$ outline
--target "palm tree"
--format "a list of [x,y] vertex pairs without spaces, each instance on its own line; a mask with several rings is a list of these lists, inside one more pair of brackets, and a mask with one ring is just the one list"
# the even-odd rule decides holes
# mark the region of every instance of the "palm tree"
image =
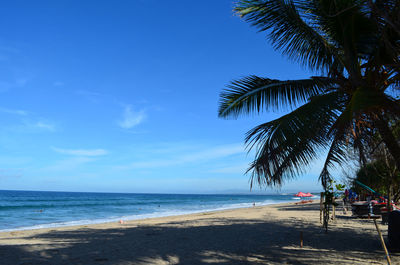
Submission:
[[265,34],[276,50],[280,51],[290,59],[314,71],[318,76],[300,80],[277,80],[252,75],[232,82],[223,91],[220,97],[219,116],[225,118],[256,112],[285,109],[289,106],[293,111],[275,120],[261,124],[248,132],[246,139],[249,149],[255,148],[256,155],[248,170],[251,174],[251,185],[256,182],[262,185],[280,186],[285,180],[299,176],[309,164],[326,150],[327,156],[320,177],[323,187],[332,179],[331,168],[345,160],[349,146],[357,152],[361,161],[365,161],[364,146],[368,144],[373,131],[378,131],[386,147],[400,169],[400,146],[391,129],[390,121],[397,120],[400,116],[400,106],[395,94],[400,82],[399,52],[400,38],[400,1],[382,0],[241,0],[236,4],[235,12]]

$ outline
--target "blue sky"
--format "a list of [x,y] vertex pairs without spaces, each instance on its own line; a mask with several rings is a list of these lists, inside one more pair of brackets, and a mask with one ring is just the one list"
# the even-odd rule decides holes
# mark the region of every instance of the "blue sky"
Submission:
[[[2,1],[0,8],[0,189],[131,192],[240,192],[249,190],[248,177],[244,173],[253,156],[247,154],[243,144],[244,134],[257,124],[278,117],[280,113],[265,113],[259,116],[242,117],[236,120],[224,120],[217,117],[219,93],[230,80],[252,74],[281,79],[295,79],[312,75],[274,51],[264,36],[232,14],[232,1],[225,0],[191,1],[159,1],[151,0],[121,1],[60,1]],[[320,161],[304,176],[283,186],[282,190],[319,190],[318,176]]]

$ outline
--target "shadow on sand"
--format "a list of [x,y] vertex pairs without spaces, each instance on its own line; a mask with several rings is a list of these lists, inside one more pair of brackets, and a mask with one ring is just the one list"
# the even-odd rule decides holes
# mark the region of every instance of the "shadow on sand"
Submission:
[[[22,265],[35,264],[186,264],[194,265],[203,264],[363,264],[363,258],[377,260],[376,264],[380,264],[385,261],[379,242],[371,233],[344,228],[324,234],[319,224],[312,225],[305,227],[290,221],[283,223],[255,220],[225,220],[221,218],[212,219],[206,218],[213,224],[208,226],[200,226],[194,222],[177,222],[160,225],[152,225],[103,229],[95,229],[83,228],[73,231],[55,231],[34,235],[35,240],[52,241],[52,245],[41,250],[34,250],[35,246],[27,245],[6,245],[0,246],[0,264],[18,264]],[[304,231],[304,248],[299,248],[299,231]],[[290,207],[282,207],[282,210],[290,210]]]

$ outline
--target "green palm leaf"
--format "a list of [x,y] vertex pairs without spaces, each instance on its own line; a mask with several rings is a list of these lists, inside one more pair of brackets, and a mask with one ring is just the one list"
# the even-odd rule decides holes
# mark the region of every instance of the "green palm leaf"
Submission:
[[290,113],[270,122],[262,124],[248,132],[246,140],[249,149],[256,148],[256,157],[247,172],[252,172],[251,179],[251,185],[256,180],[259,184],[274,185],[280,186],[283,180],[293,178],[302,173],[305,167],[311,163],[318,155],[318,150],[329,147],[331,141],[328,133],[331,125],[334,123],[341,110],[341,106],[343,101],[343,94],[339,92],[334,92],[314,97],[311,101]]
[[286,179],[298,176],[319,154],[321,150],[326,149],[328,153],[320,178],[324,188],[332,176],[330,172],[332,167],[346,159],[348,148],[359,154],[361,160],[365,160],[364,147],[370,143],[374,133],[379,135],[400,169],[400,143],[392,131],[390,121],[398,121],[400,117],[400,101],[392,91],[398,91],[400,83],[400,1],[396,0],[334,0],[239,0],[234,11],[261,31],[266,33],[274,48],[298,62],[320,73],[326,73],[326,77],[312,77],[307,79],[283,81],[251,76],[234,81],[223,90],[220,97],[219,117],[226,117],[268,110],[280,110],[286,107],[294,111],[275,120],[259,125],[247,134],[246,141],[248,148],[256,150],[256,156],[248,171],[251,172],[251,185],[255,181],[261,184],[280,186]]
[[328,88],[332,87],[334,84],[329,78],[316,77],[300,80],[290,80],[284,81],[276,80],[254,76],[250,76],[239,80],[234,81],[221,93],[220,97],[219,116],[224,117],[232,116],[236,117],[242,113],[259,112],[264,109],[278,109],[285,105],[295,106],[304,103],[310,98],[323,92]]
[[345,131],[343,126],[341,130],[337,131],[335,137],[330,146],[327,157],[324,164],[323,168],[320,174],[319,179],[321,182],[323,187],[325,188],[327,187],[327,183],[332,179],[332,176],[329,170],[333,168],[337,165],[344,161],[346,157],[346,155],[345,151],[347,146],[345,140]]
[[[256,1],[246,0],[242,0],[237,3],[235,11],[248,22],[257,27],[262,31],[268,31],[268,37],[275,49],[280,50],[290,58],[313,69],[321,70],[321,68],[329,69],[333,61],[340,61],[335,47],[323,37],[317,27],[313,27],[309,18],[309,14],[310,6],[306,7],[306,5],[300,1],[293,1],[273,0],[269,1],[261,0]],[[309,5],[316,1],[310,1]]]

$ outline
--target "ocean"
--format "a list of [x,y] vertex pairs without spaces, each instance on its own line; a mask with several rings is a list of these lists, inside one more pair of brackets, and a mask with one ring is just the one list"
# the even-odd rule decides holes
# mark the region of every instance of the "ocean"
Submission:
[[251,207],[254,203],[259,206],[293,201],[293,195],[210,195],[188,194],[146,194],[112,193],[66,192],[20,191],[0,191],[0,232],[9,231],[55,227],[112,222],[116,222],[120,220],[131,220],[211,211],[247,207]]

